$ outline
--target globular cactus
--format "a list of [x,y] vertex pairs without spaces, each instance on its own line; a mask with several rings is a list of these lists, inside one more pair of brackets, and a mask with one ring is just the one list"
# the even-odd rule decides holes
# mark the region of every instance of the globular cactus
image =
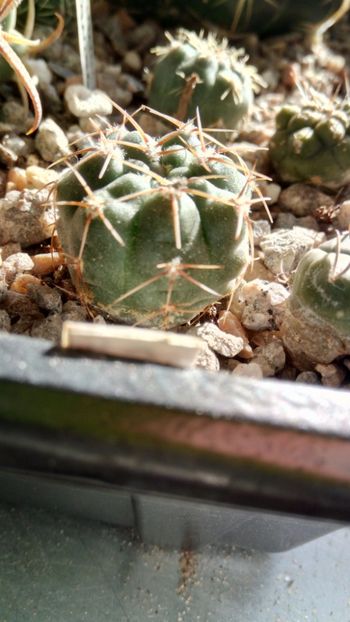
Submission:
[[169,46],[155,48],[154,52],[159,58],[155,66],[150,88],[149,99],[150,106],[182,120],[195,117],[197,108],[200,112],[202,123],[207,127],[211,126],[231,129],[235,128],[241,119],[248,114],[253,102],[254,92],[264,84],[254,67],[247,64],[244,50],[229,47],[227,39],[220,41],[212,33],[205,37],[202,32],[199,36],[192,32],[182,29],[173,37],[168,34]]
[[350,101],[337,102],[319,95],[301,105],[286,105],[278,112],[276,119],[276,132],[270,142],[269,150],[272,163],[281,180],[288,182],[302,181],[332,189],[337,189],[350,181]]
[[161,20],[166,24],[175,23],[179,25],[195,28],[216,26],[229,35],[238,32],[254,32],[261,35],[274,35],[297,30],[309,31],[321,34],[343,16],[350,7],[349,0],[275,0],[219,0],[162,0],[153,0],[152,4],[140,0],[110,0],[114,6],[125,5],[132,14],[148,15]]
[[347,231],[340,235],[307,252],[299,264],[295,274],[291,293],[281,327],[281,334],[285,345],[294,360],[300,368],[308,368],[316,363],[330,363],[337,357],[350,354],[350,236]]
[[251,177],[238,169],[240,165],[222,152],[217,142],[211,143],[195,125],[177,123],[174,130],[158,139],[147,136],[132,118],[134,129],[129,131],[123,125],[105,132],[96,145],[79,162],[64,173],[57,185],[56,199],[59,210],[58,232],[76,288],[84,299],[102,309],[117,320],[149,326],[170,326],[187,321],[204,307],[230,291],[233,281],[244,271],[249,259],[249,215]]

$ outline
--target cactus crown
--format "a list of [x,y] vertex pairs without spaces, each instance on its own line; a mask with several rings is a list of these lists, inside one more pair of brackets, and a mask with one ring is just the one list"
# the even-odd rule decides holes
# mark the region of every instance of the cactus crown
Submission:
[[195,125],[172,120],[173,129],[159,139],[146,134],[133,117],[125,113],[124,123],[99,135],[94,145],[84,153],[80,161],[64,173],[57,186],[56,199],[60,214],[58,230],[77,289],[84,297],[116,319],[146,325],[168,326],[187,321],[205,306],[230,291],[233,280],[242,273],[249,261],[249,214],[251,189],[256,186],[256,178],[239,159]]

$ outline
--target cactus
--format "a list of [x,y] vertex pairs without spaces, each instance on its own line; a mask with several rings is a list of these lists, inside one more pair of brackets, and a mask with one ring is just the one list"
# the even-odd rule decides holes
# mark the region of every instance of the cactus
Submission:
[[269,150],[272,163],[281,180],[288,182],[302,181],[332,189],[336,189],[350,181],[350,101],[346,100],[342,102],[332,101],[319,94],[314,98],[304,102],[301,106],[293,105],[285,105],[276,116],[276,131],[270,142]]
[[249,260],[249,216],[251,177],[239,170],[240,164],[224,154],[218,141],[210,142],[195,125],[176,122],[175,129],[159,139],[146,135],[132,117],[133,130],[127,130],[125,125],[106,131],[94,148],[64,174],[57,184],[56,199],[59,210],[58,231],[76,288],[82,297],[102,309],[115,319],[150,326],[170,326],[187,321],[203,307],[229,292],[234,279],[243,272]]
[[344,15],[350,6],[349,0],[291,0],[223,0],[219,2],[214,0],[154,0],[151,4],[140,0],[110,0],[114,6],[125,5],[132,14],[146,15],[159,19],[166,24],[176,24],[193,28],[212,26],[216,26],[228,34],[232,34],[236,32],[255,32],[261,35],[274,35],[300,29],[322,33]]
[[263,83],[254,67],[247,65],[243,50],[230,48],[226,39],[220,41],[212,34],[205,38],[202,32],[198,37],[194,32],[181,29],[174,38],[168,33],[169,45],[153,49],[159,58],[155,67],[150,89],[149,98],[150,106],[182,120],[195,117],[197,108],[200,112],[202,123],[207,127],[213,126],[230,129],[235,128],[240,120],[247,115],[253,102],[253,94]]
[[333,239],[329,240],[318,247],[307,252],[299,264],[295,274],[291,293],[281,328],[281,334],[286,347],[299,367],[307,368],[316,363],[329,363],[339,356],[350,354],[350,236],[348,232],[344,232]]

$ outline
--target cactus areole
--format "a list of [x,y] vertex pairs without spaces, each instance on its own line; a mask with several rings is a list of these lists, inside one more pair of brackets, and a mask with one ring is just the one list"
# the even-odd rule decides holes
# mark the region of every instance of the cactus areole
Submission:
[[205,306],[231,291],[233,280],[244,271],[249,259],[248,220],[250,200],[249,181],[232,158],[222,154],[220,146],[207,141],[200,130],[190,124],[178,124],[177,128],[158,140],[148,136],[140,128],[130,131],[121,126],[110,130],[76,165],[65,172],[58,183],[56,195],[59,212],[58,231],[72,276],[79,293],[88,301],[102,309],[117,320],[149,326],[170,326],[188,321]]

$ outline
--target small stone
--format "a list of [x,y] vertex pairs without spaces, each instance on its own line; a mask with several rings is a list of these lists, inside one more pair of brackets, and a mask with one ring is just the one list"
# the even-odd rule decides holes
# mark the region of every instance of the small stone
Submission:
[[263,379],[263,371],[261,367],[258,363],[254,362],[250,362],[248,363],[240,363],[236,366],[232,372],[232,374],[237,375],[243,377],[259,379]]
[[208,371],[219,371],[220,365],[218,358],[208,345],[206,344],[201,350],[198,355],[195,361],[195,366],[206,369]]
[[51,71],[47,63],[44,59],[40,58],[36,59],[32,58],[26,58],[26,64],[30,69],[31,75],[35,75],[38,81],[39,86],[50,84],[52,81],[53,76]]
[[31,336],[34,337],[47,339],[56,343],[60,341],[60,338],[63,324],[61,316],[58,314],[53,314],[43,319],[35,320],[32,326],[31,332]]
[[17,130],[23,130],[27,125],[27,112],[24,106],[15,101],[7,101],[2,104],[1,109],[1,119],[5,124],[16,127]]
[[227,357],[234,357],[244,348],[244,342],[241,337],[237,337],[220,330],[218,326],[210,322],[207,322],[196,327],[193,332],[204,340],[208,345],[211,348],[217,353]]
[[41,242],[51,237],[56,221],[56,216],[53,208],[46,207],[42,204],[46,204],[49,198],[49,193],[46,189],[41,191],[26,189],[22,192],[15,190],[8,192],[4,198],[0,200],[0,246],[12,242],[18,242],[23,247],[30,246]]
[[252,223],[253,229],[254,243],[255,245],[259,245],[260,241],[267,235],[271,233],[271,225],[269,221],[265,220],[253,220]]
[[325,234],[323,233],[299,227],[293,227],[293,229],[275,231],[264,237],[260,244],[260,246],[264,253],[264,262],[267,268],[276,275],[284,274],[288,274],[296,268],[300,260],[305,253],[312,248],[319,245],[325,238]]
[[11,328],[11,320],[9,315],[6,310],[2,309],[0,309],[0,331],[5,331],[9,332]]
[[12,282],[18,273],[30,272],[32,269],[34,264],[30,256],[27,253],[19,252],[8,257],[3,262],[1,268],[1,273],[4,275],[7,282],[8,283]]
[[260,366],[264,377],[270,377],[275,376],[277,372],[281,371],[284,367],[286,362],[286,357],[282,342],[276,339],[265,345],[257,347],[254,351],[254,362]]
[[57,180],[59,176],[58,172],[52,169],[44,168],[40,166],[35,165],[27,166],[26,173],[26,178],[27,186],[35,188],[39,190],[43,188],[49,184],[53,184]]
[[37,304],[30,300],[30,298],[25,295],[15,292],[8,290],[3,298],[1,302],[1,307],[6,310],[9,314],[11,318],[21,317],[21,316],[33,319],[37,317],[41,317],[42,315]]
[[95,115],[110,115],[113,110],[112,102],[103,91],[97,90],[91,90],[81,85],[71,85],[66,88],[64,97],[69,110],[75,117],[87,117]]
[[298,382],[308,384],[319,384],[319,377],[315,372],[311,371],[304,371],[300,373],[299,373],[295,380]]
[[34,263],[32,273],[38,276],[44,276],[52,273],[59,267],[64,264],[64,257],[60,253],[56,252],[52,252],[48,253],[43,253],[32,255],[32,259]]
[[87,312],[85,308],[81,306],[81,304],[75,301],[68,301],[63,304],[62,313],[62,320],[64,321],[68,320],[73,321],[85,321],[87,318]]
[[10,133],[3,136],[2,144],[5,148],[10,150],[15,155],[16,159],[22,157],[27,157],[32,149],[32,140],[28,138],[24,138],[14,133]]
[[282,284],[257,279],[247,282],[243,282],[234,294],[230,309],[232,313],[238,317],[245,328],[256,331],[271,330],[276,328],[276,318],[278,314],[279,308],[289,296],[287,289]]
[[[21,245],[16,242],[12,242],[7,244],[6,244],[0,248],[0,256],[3,261],[9,257],[10,256],[17,253],[21,252]],[[0,264],[1,266],[1,261]]]
[[337,221],[338,225],[341,230],[347,230],[350,226],[350,200],[347,200],[342,203],[341,203],[339,207],[339,211],[337,215]]
[[238,318],[229,311],[226,310],[219,313],[218,321],[218,325],[221,330],[230,334],[236,337],[239,337],[243,339],[244,346],[240,353],[241,358],[252,358],[252,349],[249,343],[248,337],[246,332]]
[[62,310],[62,303],[61,296],[58,290],[50,287],[44,284],[33,283],[28,285],[28,296],[37,304],[40,309],[50,312],[55,312],[60,313]]
[[335,364],[317,364],[315,367],[316,371],[321,374],[321,382],[324,386],[333,387],[340,387],[346,375],[345,369]]
[[128,50],[124,56],[123,61],[123,65],[124,65],[126,69],[137,72],[141,70],[142,66],[142,60],[139,54],[134,50]]
[[321,208],[332,208],[334,205],[334,201],[331,197],[315,187],[301,183],[296,183],[289,186],[281,192],[279,199],[279,204],[285,209],[289,209],[295,216],[304,216],[312,214],[317,210]]
[[41,156],[44,160],[51,163],[69,154],[70,150],[67,138],[64,131],[60,127],[54,120],[47,118],[41,123],[35,139],[35,145]]
[[18,293],[28,295],[28,286],[32,284],[39,285],[41,284],[40,279],[39,279],[31,274],[18,274],[15,278],[11,285],[10,290]]
[[27,186],[27,179],[26,170],[20,167],[13,166],[9,171],[8,176],[7,191],[16,190],[23,191]]

